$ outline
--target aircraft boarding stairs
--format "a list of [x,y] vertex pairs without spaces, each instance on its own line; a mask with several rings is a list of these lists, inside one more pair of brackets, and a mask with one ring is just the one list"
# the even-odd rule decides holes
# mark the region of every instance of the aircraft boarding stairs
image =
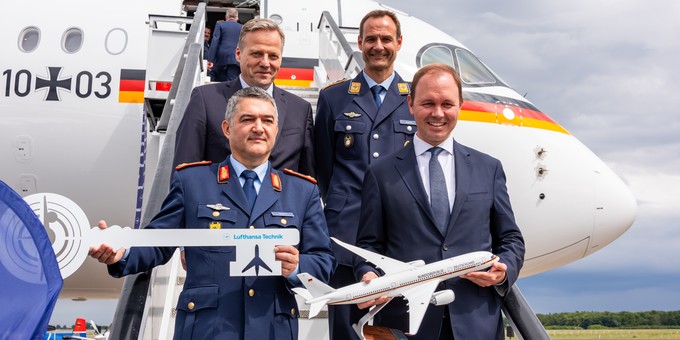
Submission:
[[[147,82],[173,82],[169,93],[148,90],[145,94],[145,105],[151,129],[147,149],[147,179],[153,178],[151,186],[146,186],[141,226],[146,225],[159,209],[167,192],[172,170],[176,129],[183,116],[192,88],[206,82],[205,67],[202,57],[202,34],[205,23],[205,4],[200,2],[192,21],[185,18],[154,18],[150,15],[149,60],[156,64],[147,68]],[[187,273],[182,269],[178,251],[168,263],[149,272],[127,277],[115,312],[110,339],[172,339],[176,311],[175,307]],[[312,87],[282,87],[309,101],[315,113],[319,87],[343,77],[354,77],[363,67],[362,55],[347,40],[356,41],[357,30],[338,27],[328,12],[324,12],[319,24],[320,44],[320,64],[315,70],[315,82]],[[513,287],[505,302],[504,312],[520,339],[549,339],[546,332],[517,288]],[[327,314],[325,309],[315,319],[307,319],[308,311],[298,298],[300,306],[300,339],[328,339]],[[159,29],[154,19],[179,22],[180,30]],[[189,22],[191,26],[188,32],[183,29]],[[165,57],[167,64],[160,62]],[[175,48],[175,52],[167,50]]]

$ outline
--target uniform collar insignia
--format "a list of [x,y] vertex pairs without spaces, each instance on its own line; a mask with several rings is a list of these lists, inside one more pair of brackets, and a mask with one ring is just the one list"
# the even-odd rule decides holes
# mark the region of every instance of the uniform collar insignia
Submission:
[[228,165],[224,165],[218,169],[218,183],[227,183],[230,176],[229,170],[229,166]]
[[350,94],[357,94],[360,92],[361,84],[360,82],[351,82],[349,87],[348,92]]
[[269,175],[271,175],[272,188],[273,187],[275,191],[281,192],[282,188],[281,181],[279,177],[276,173],[273,172]]
[[402,82],[397,84],[398,86],[398,90],[401,95],[406,95],[410,94],[410,91],[408,83],[404,82]]
[[362,114],[361,113],[357,113],[353,111],[352,112],[348,112],[342,113],[346,116],[350,118],[354,118],[362,116]]

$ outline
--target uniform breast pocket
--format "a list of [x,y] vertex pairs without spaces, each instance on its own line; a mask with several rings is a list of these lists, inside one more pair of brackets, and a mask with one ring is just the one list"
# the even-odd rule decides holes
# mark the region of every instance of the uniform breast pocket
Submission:
[[413,140],[413,136],[417,129],[415,121],[411,120],[396,120],[393,122],[394,130],[395,150],[399,150],[405,146]]
[[[192,228],[201,229],[220,229],[235,228],[238,216],[238,212],[235,208],[214,204],[200,204],[197,208],[197,215],[195,221],[190,221],[186,224]],[[211,246],[209,247],[198,247],[203,250],[210,252],[232,252],[234,247],[221,247]]]
[[284,211],[272,211],[264,215],[264,220],[266,228],[298,228],[300,224],[299,221],[299,217],[294,214],[295,213]]
[[362,152],[366,152],[362,147],[364,135],[366,128],[366,123],[360,121],[348,120],[337,120],[334,127],[336,142],[336,152],[341,159],[357,159],[362,156]]

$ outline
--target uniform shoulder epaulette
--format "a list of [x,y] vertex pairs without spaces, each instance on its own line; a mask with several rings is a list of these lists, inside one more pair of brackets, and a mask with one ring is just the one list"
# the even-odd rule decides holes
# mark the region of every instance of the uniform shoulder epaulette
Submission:
[[330,87],[335,85],[340,84],[349,80],[349,78],[342,78],[327,85],[322,88],[322,90],[323,90]]
[[186,168],[201,165],[208,165],[212,164],[212,161],[200,161],[198,162],[184,163],[177,165],[175,169],[177,170],[181,170]]
[[286,167],[283,171],[284,173],[301,178],[306,180],[314,184],[317,184],[317,180],[314,177],[297,172],[287,168]]

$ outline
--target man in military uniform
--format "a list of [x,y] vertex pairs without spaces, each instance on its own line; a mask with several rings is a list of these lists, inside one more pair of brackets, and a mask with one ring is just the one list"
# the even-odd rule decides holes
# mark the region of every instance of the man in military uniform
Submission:
[[[175,326],[175,339],[297,339],[299,311],[291,287],[301,286],[296,273],[307,272],[324,281],[329,280],[335,265],[318,190],[312,179],[288,170],[274,170],[268,160],[278,131],[276,103],[263,89],[251,87],[236,92],[228,101],[226,118],[222,124],[222,129],[230,144],[232,154],[219,164],[213,164],[209,161],[183,165],[174,175],[169,193],[160,211],[146,228],[298,228],[301,242],[296,246],[275,246],[275,258],[282,263],[282,276],[229,277],[230,263],[235,260],[234,247],[186,247],[187,277],[178,302]],[[175,251],[176,247],[138,247],[115,250],[103,244],[89,249],[90,256],[108,265],[109,273],[115,277],[146,271],[169,260]],[[106,223],[100,220],[99,227],[106,228]]]
[[[366,170],[370,163],[400,149],[412,140],[416,127],[407,105],[409,86],[394,70],[393,65],[402,42],[400,24],[394,12],[377,10],[368,13],[361,21],[358,42],[365,64],[364,70],[354,79],[337,82],[319,92],[315,125],[315,160],[321,196],[325,204],[325,214],[331,236],[351,244],[355,243],[359,219],[362,181]],[[364,312],[353,305],[329,306],[329,325],[331,339],[358,339],[351,325],[359,320]],[[352,253],[334,244],[334,250],[339,265],[329,284],[336,288],[357,282],[352,271]]]

